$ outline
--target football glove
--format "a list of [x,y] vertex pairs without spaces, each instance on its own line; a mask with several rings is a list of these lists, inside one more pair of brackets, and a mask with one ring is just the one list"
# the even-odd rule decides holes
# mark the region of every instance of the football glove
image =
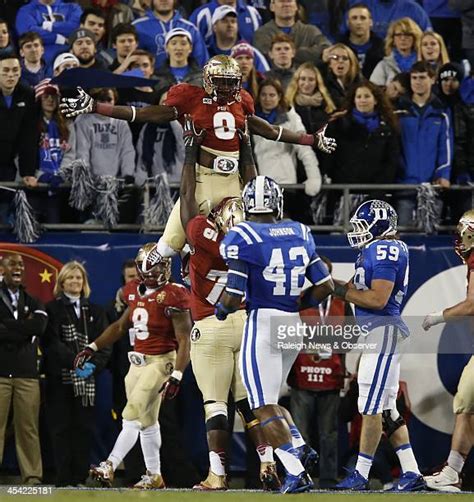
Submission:
[[183,138],[185,147],[190,148],[201,145],[204,140],[206,133],[205,128],[197,131],[190,115],[185,115],[185,119],[183,129]]
[[333,138],[329,138],[325,136],[326,128],[327,128],[327,124],[315,133],[315,143],[318,149],[326,153],[331,154],[336,150],[337,146],[336,140]]
[[93,349],[89,347],[85,347],[84,349],[77,354],[74,360],[73,367],[75,369],[79,368],[83,368],[86,363],[91,359],[94,354],[94,350]]
[[146,253],[141,266],[141,271],[145,274],[150,273],[151,269],[163,260],[163,256],[159,253],[157,243]]
[[174,399],[177,395],[179,393],[182,374],[181,372],[175,370],[170,377],[162,386],[159,392],[162,393],[162,399]]
[[431,313],[425,316],[425,317],[422,323],[422,326],[425,331],[428,331],[431,327],[445,322],[445,321],[442,310],[441,312]]
[[60,111],[68,118],[75,117],[82,114],[93,113],[96,108],[96,104],[95,100],[80,87],[78,87],[78,96],[75,98],[61,98]]
[[82,378],[86,379],[90,377],[93,373],[96,367],[94,363],[86,362],[83,366],[82,368],[76,368],[75,371],[76,376]]

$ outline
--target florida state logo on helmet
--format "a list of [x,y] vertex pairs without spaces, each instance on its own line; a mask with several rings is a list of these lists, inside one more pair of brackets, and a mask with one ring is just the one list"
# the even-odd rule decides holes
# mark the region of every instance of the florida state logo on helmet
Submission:
[[242,198],[234,197],[226,197],[218,205],[214,207],[210,214],[210,219],[212,219],[220,230],[225,234],[234,226],[244,220],[244,211]]
[[143,264],[147,259],[148,256],[156,246],[156,243],[147,243],[139,249],[135,261],[140,280],[147,288],[154,289],[161,288],[170,280],[171,274],[171,258],[162,257],[160,261],[146,271],[143,270]]
[[240,68],[237,62],[231,57],[223,55],[218,55],[211,58],[204,67],[203,72],[203,86],[206,92],[211,96],[214,101],[223,104],[233,101],[241,101],[240,95],[242,76]]

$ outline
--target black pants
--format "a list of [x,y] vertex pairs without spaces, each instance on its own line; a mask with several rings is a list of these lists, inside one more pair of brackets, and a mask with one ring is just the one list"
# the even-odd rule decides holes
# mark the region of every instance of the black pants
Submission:
[[74,397],[73,385],[63,385],[60,380],[51,379],[46,386],[46,411],[50,429],[51,441],[53,450],[56,475],[55,480],[56,486],[76,485],[80,483],[84,483],[88,476],[90,449],[94,428],[94,406],[83,407],[81,397]]

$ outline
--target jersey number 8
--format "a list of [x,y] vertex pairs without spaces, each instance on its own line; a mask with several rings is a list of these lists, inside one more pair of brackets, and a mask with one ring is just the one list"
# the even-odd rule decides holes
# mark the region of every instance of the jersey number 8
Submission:
[[141,340],[145,340],[149,337],[148,322],[149,316],[147,310],[139,307],[134,309],[132,316],[133,327],[135,331],[135,335],[137,339]]

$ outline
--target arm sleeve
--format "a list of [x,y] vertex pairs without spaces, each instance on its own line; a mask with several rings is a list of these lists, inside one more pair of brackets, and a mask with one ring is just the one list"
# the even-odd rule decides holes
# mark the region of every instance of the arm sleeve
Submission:
[[120,128],[120,133],[119,137],[120,149],[119,155],[120,163],[120,167],[119,172],[121,177],[128,176],[133,176],[135,173],[135,159],[136,155],[135,150],[133,144],[132,136],[130,128],[126,122],[122,121],[117,121]]
[[167,96],[164,102],[164,105],[173,107],[172,106],[176,107],[177,111],[180,116],[186,113],[190,113],[187,104],[186,93],[192,92],[190,84],[181,84],[173,85],[168,91]]
[[36,19],[30,6],[28,9],[22,8],[19,10],[16,21],[16,30],[20,36],[25,33],[29,31],[33,31],[37,33],[41,36],[44,45],[52,45],[55,43],[57,34],[43,29]]
[[177,284],[173,284],[173,295],[169,303],[169,307],[174,307],[181,310],[190,310],[190,294],[188,290],[184,286]]
[[382,60],[377,63],[370,77],[370,81],[375,84],[381,86],[385,86],[387,83],[387,79],[385,71],[385,64],[383,60]]
[[328,40],[316,26],[308,25],[303,25],[307,33],[304,39],[308,41],[308,45],[297,47],[295,59],[299,62],[310,61],[317,62],[321,61],[321,55],[324,49],[331,45]]
[[59,34],[67,38],[71,33],[79,27],[80,23],[80,18],[82,14],[82,10],[80,6],[73,4],[69,4],[69,11],[66,16],[67,17],[67,21],[54,22],[52,28],[52,32],[55,36]]
[[248,268],[247,264],[243,261],[239,260],[229,260],[228,264],[229,268],[228,272],[226,288],[226,292],[230,295],[237,296],[243,296],[245,293],[247,284],[248,276]]
[[27,103],[27,110],[23,118],[21,132],[21,134],[17,141],[17,150],[19,157],[19,170],[20,176],[34,176],[37,169],[39,154],[39,132],[37,126],[37,115],[36,108],[33,103]]
[[[372,280],[380,279],[389,281],[395,283],[398,269],[398,261],[391,260],[387,258],[383,259],[378,259],[373,255],[377,255],[377,249],[380,245],[373,245],[371,255],[373,265]],[[387,246],[382,245],[386,250]],[[385,255],[388,253],[384,253]]]
[[[90,329],[89,336],[89,343],[98,338],[108,325],[107,317],[105,310],[100,307],[95,305],[91,305],[91,309],[94,319],[94,325],[89,324],[88,327]],[[106,365],[112,353],[112,346],[106,347],[94,353],[91,361],[96,365],[95,371],[98,372],[102,370]]]
[[15,331],[27,338],[34,336],[41,336],[45,331],[48,321],[48,316],[45,307],[39,302],[33,298],[25,294],[25,304],[28,305],[31,316],[26,319],[6,319],[2,320],[2,324],[9,330]]
[[452,161],[453,139],[452,129],[451,127],[450,118],[447,112],[443,112],[442,118],[441,129],[438,138],[438,146],[437,167],[434,173],[434,179],[443,178],[449,180],[450,178]]
[[88,117],[80,117],[75,121],[76,143],[76,155],[77,159],[82,159],[88,167],[90,165],[90,149],[92,145],[92,138],[89,137]]
[[69,131],[68,146],[63,156],[61,163],[61,167],[69,165],[76,159],[76,134],[74,124],[70,123],[68,127]]

